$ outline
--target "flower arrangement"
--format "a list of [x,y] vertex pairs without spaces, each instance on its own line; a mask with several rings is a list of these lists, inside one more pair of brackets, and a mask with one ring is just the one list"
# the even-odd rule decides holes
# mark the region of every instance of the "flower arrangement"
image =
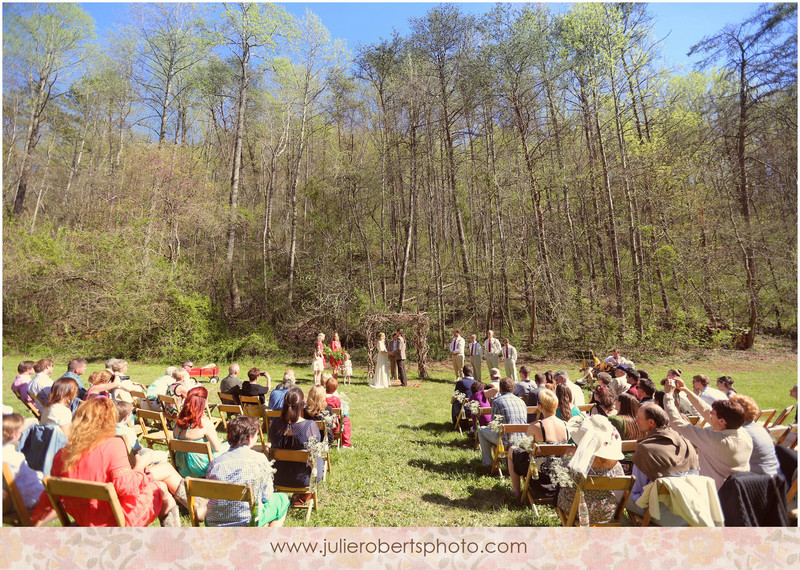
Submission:
[[329,447],[326,440],[320,442],[316,437],[312,436],[304,445],[304,448],[311,453],[309,453],[308,464],[311,468],[311,479],[312,485],[316,482],[317,474],[317,459],[326,457]]
[[466,403],[466,409],[469,410],[472,416],[477,416],[480,412],[481,406],[477,400],[471,400]]
[[500,414],[496,414],[492,419],[488,425],[492,432],[493,432],[499,436],[502,432],[504,423],[504,417]]
[[324,356],[329,358],[333,358],[334,361],[343,361],[344,350],[342,349],[333,350],[328,346],[324,346],[323,351]]
[[560,456],[554,458],[549,467],[550,473],[551,481],[562,487],[574,487],[575,485],[568,466],[569,460],[566,456]]
[[463,404],[467,398],[465,394],[459,391],[455,391],[452,398],[463,405]]

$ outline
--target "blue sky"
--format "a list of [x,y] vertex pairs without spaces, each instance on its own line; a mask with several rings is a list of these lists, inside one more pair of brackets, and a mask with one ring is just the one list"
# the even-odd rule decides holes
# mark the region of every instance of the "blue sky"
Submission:
[[[390,36],[395,28],[402,36],[409,32],[408,17],[421,17],[438,3],[418,2],[282,2],[288,11],[301,17],[307,8],[319,16],[333,36],[347,40],[347,45],[352,49],[359,43],[368,44]],[[710,2],[706,3],[690,2],[650,2],[649,10],[655,19],[655,35],[663,39],[663,57],[670,66],[690,67],[693,62],[686,55],[690,47],[704,37],[714,33],[728,23],[737,23],[752,15],[757,9],[758,3],[746,2]],[[85,2],[80,5],[95,18],[100,36],[117,23],[124,23],[126,3],[97,3]],[[486,2],[461,2],[465,10],[478,14],[488,11],[494,4]]]

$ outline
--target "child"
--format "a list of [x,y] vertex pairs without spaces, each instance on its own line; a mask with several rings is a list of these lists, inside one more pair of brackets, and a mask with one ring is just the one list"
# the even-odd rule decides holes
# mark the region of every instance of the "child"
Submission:
[[326,403],[333,408],[340,408],[342,412],[342,421],[341,425],[342,441],[343,448],[352,448],[351,435],[351,425],[349,415],[349,407],[345,399],[344,405],[337,392],[338,381],[329,374],[325,374],[323,378],[327,394]]
[[35,362],[31,361],[23,361],[18,366],[18,374],[12,384],[11,389],[22,401],[32,404],[34,403],[33,399],[27,394],[27,387],[35,373],[33,367]]
[[[3,414],[3,461],[8,464],[25,506],[31,511],[37,506],[44,491],[42,482],[43,474],[29,467],[25,457],[22,453],[16,450],[16,445],[23,433],[24,419],[19,413]],[[3,493],[3,514],[14,511],[13,503],[4,488]],[[55,518],[56,514],[53,510],[50,516],[43,520],[42,523]]]
[[352,363],[348,352],[344,352],[343,356],[344,360],[343,367],[343,383],[348,385],[351,384],[352,368]]
[[138,455],[146,456],[146,465],[150,465],[162,462],[167,460],[167,452],[163,451],[159,451],[143,448],[138,440],[135,430],[131,425],[132,421],[133,407],[131,403],[123,401],[116,401],[117,417],[116,435],[123,437],[128,448]]

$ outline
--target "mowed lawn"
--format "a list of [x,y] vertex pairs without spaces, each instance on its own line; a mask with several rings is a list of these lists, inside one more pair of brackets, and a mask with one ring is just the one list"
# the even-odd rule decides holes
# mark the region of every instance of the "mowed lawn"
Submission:
[[[553,509],[540,508],[538,518],[533,511],[518,504],[504,505],[502,500],[510,495],[510,479],[489,476],[468,436],[453,431],[450,421],[450,400],[454,384],[452,370],[443,363],[430,367],[432,377],[417,388],[395,388],[376,390],[369,387],[364,368],[356,365],[353,385],[339,388],[350,400],[354,450],[332,450],[332,471],[320,488],[320,510],[313,513],[309,524],[315,526],[558,526],[558,520]],[[649,370],[657,385],[668,369],[677,366],[683,370],[684,379],[701,372],[714,379],[723,374],[733,376],[737,391],[754,397],[761,407],[782,409],[792,403],[788,392],[797,381],[797,357],[791,353],[775,354],[714,353],[708,360],[692,362],[637,362],[637,367]],[[295,368],[299,386],[307,393],[312,383],[310,364],[263,362],[240,362],[244,371],[254,365],[269,371],[275,387],[286,368]],[[6,355],[3,359],[3,401],[22,413],[22,407],[10,389],[19,361],[36,358]],[[146,385],[164,373],[164,365],[130,363],[129,370],[132,379]],[[579,377],[576,362],[528,363],[534,371],[566,369],[573,378]],[[295,508],[286,519],[287,526],[305,526],[304,511]],[[204,383],[210,393],[210,403],[218,403],[217,384]],[[57,361],[54,379],[66,369],[66,361]],[[87,375],[104,367],[101,362],[89,364]],[[415,381],[416,368],[410,365],[409,380]]]

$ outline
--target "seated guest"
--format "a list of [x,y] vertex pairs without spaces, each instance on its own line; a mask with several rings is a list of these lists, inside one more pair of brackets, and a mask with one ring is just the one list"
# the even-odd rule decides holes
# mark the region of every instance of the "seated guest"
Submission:
[[716,380],[717,389],[726,395],[726,397],[730,398],[732,394],[738,393],[733,388],[734,380],[729,376],[721,376]]
[[23,361],[18,366],[18,374],[12,384],[11,389],[23,401],[34,405],[34,400],[28,395],[27,388],[34,374],[34,361]]
[[[28,464],[24,455],[16,449],[16,445],[22,435],[25,424],[23,416],[19,414],[3,414],[3,462],[8,465],[23,502],[28,510],[32,510],[37,506],[44,491],[42,482],[43,474],[32,469]],[[3,493],[3,515],[14,512],[14,505],[4,488]],[[56,517],[54,510],[48,520]]]
[[[716,401],[710,405],[686,388],[681,378],[667,380],[664,390],[665,394],[664,401],[671,427],[697,447],[699,458],[700,474],[714,479],[717,489],[721,487],[727,477],[733,473],[750,471],[749,461],[753,448],[753,441],[746,431],[741,427],[744,422],[744,411],[740,405],[727,399]],[[677,389],[686,394],[692,404],[711,425],[713,429],[706,429],[695,426],[681,416],[675,404],[674,394]]]
[[[289,499],[286,494],[273,492],[273,476],[275,471],[270,462],[263,453],[254,451],[251,447],[258,437],[260,423],[258,419],[250,416],[238,416],[227,422],[227,440],[231,448],[213,459],[207,473],[207,479],[239,484],[251,484],[257,508],[256,513],[256,524],[260,527],[282,527],[289,506]],[[246,502],[211,499],[206,503],[204,519],[207,526],[248,526],[250,519],[250,510]]]
[[656,389],[653,381],[649,378],[640,377],[637,387],[638,389],[638,393],[641,397],[639,404],[652,403]]
[[556,382],[554,377],[554,373],[552,370],[548,370],[544,373],[545,377],[545,384],[546,388],[554,392],[555,394],[556,386]]
[[85,373],[88,362],[82,358],[76,358],[69,361],[67,372],[63,374],[62,378],[71,378],[75,380],[78,386],[78,392],[77,397],[82,400],[85,399],[86,388],[80,376]]
[[62,377],[55,381],[51,389],[48,404],[44,408],[42,412],[40,421],[41,425],[53,425],[60,426],[65,435],[69,438],[73,415],[70,404],[76,396],[79,388],[75,379]]
[[[166,395],[168,387],[174,383],[173,373],[178,369],[174,366],[170,366],[165,369],[165,374],[158,378],[148,386],[145,393],[148,401],[149,408],[152,410],[160,411],[161,409],[158,397],[160,395]],[[144,404],[144,402],[140,402],[140,406]]]
[[[569,475],[573,482],[573,486],[561,486],[557,498],[558,507],[568,513],[572,506],[577,486],[581,481],[581,477],[616,477],[625,476],[619,461],[624,458],[621,445],[622,438],[605,416],[598,415],[589,417],[577,416],[568,421],[567,431],[577,444],[577,448],[569,464]],[[602,523],[610,521],[614,516],[617,505],[617,499],[612,491],[593,490],[584,492],[584,497],[589,513],[590,523]]]
[[603,362],[613,368],[623,364],[623,359],[619,350],[615,348],[612,350],[612,354],[605,359]]
[[[321,438],[320,432],[315,422],[303,418],[303,410],[304,398],[302,390],[296,386],[292,386],[287,392],[283,401],[281,416],[271,421],[269,429],[269,441],[274,449],[304,450],[307,442],[312,438],[319,442]],[[275,461],[276,474],[273,481],[280,486],[295,487],[309,486],[311,470],[309,466],[295,462]],[[311,494],[295,494],[292,498],[292,505],[300,506],[311,499]],[[322,458],[317,458],[317,482],[321,481],[323,475],[324,465]]]
[[580,415],[580,410],[572,401],[572,392],[566,384],[562,383],[557,385],[555,393],[558,399],[558,408],[556,411],[556,417],[564,421],[568,421],[571,417]]
[[139,391],[144,392],[145,388],[142,384],[132,381],[128,373],[128,362],[122,359],[109,359],[106,363],[108,369],[114,374],[118,376],[120,381],[118,386],[111,391],[113,400],[119,400],[133,403],[133,398],[130,393],[132,391]]
[[535,406],[539,404],[535,394],[538,385],[531,381],[529,377],[530,373],[530,369],[526,364],[519,368],[520,381],[516,383],[514,390],[514,395],[524,400],[527,406]]
[[644,435],[637,423],[636,419],[639,407],[639,402],[633,395],[626,393],[620,395],[616,402],[617,414],[609,417],[610,422],[617,428],[624,440],[640,440]]
[[221,393],[235,395],[238,389],[240,389],[242,385],[242,381],[237,377],[240,371],[240,367],[238,363],[232,363],[229,367],[229,374],[220,382],[219,391]]
[[122,437],[125,441],[128,449],[134,453],[145,455],[145,465],[151,465],[163,461],[167,461],[169,457],[168,452],[161,450],[155,450],[142,447],[138,440],[136,431],[132,425],[132,421],[134,408],[132,404],[124,401],[117,401],[115,404],[117,411],[117,423],[115,434]]
[[546,377],[544,373],[536,373],[534,376],[534,381],[535,385],[534,389],[532,393],[533,398],[529,401],[535,401],[535,404],[528,404],[531,405],[538,405],[538,396],[541,391],[547,389],[546,384]]
[[86,393],[86,399],[99,396],[111,398],[111,390],[115,389],[120,383],[118,374],[113,374],[107,370],[92,372],[88,379],[89,387]]
[[[270,390],[271,384],[271,378],[268,372],[260,370],[254,367],[248,371],[248,380],[243,382],[241,386],[236,393],[239,396],[257,396],[262,405],[265,403],[266,397]],[[263,377],[266,381],[266,386],[259,385],[258,382]]]
[[[49,394],[53,381],[50,375],[54,371],[53,361],[49,359],[41,359],[34,364],[34,370],[35,374],[27,386],[27,395],[34,400],[35,405],[41,412],[45,402],[49,400]],[[41,395],[38,400],[36,395]]]
[[595,389],[590,403],[595,403],[596,405],[591,411],[590,415],[603,415],[608,417],[616,414],[617,412],[615,399],[613,393],[609,387],[601,383]]
[[[189,390],[178,416],[173,433],[173,439],[192,441],[209,442],[214,456],[223,451],[227,451],[228,447],[227,443],[221,443],[217,435],[215,426],[211,419],[205,415],[208,393],[206,387],[198,386]],[[209,459],[206,453],[194,453],[178,451],[175,455],[176,468],[182,477],[205,477],[209,464]]]
[[[493,419],[502,416],[502,424],[525,424],[527,419],[527,407],[522,400],[513,395],[513,391],[515,384],[511,378],[506,377],[500,380],[499,389],[500,393],[491,404]],[[478,436],[482,457],[482,463],[485,467],[489,467],[493,464],[492,446],[498,443],[498,435],[487,426],[478,429]],[[506,449],[523,437],[521,433],[503,434],[503,443]]]
[[[51,473],[54,476],[113,484],[124,512],[126,526],[147,526],[158,516],[163,526],[181,526],[177,506],[170,492],[171,487],[175,493],[182,480],[169,464],[147,468],[138,455],[135,466],[131,468],[125,443],[115,436],[117,413],[114,403],[108,398],[101,397],[87,399],[75,413],[69,443],[56,454]],[[66,497],[62,500],[65,511],[76,521],[78,526],[115,526],[115,520],[108,502]],[[44,492],[33,516],[34,521],[39,520],[53,508]]]
[[[714,401],[721,400],[726,400],[727,396],[721,391],[714,388],[710,387],[710,379],[705,375],[701,374],[693,377],[693,385],[694,393],[702,400],[711,405]],[[680,391],[688,396],[688,392]],[[700,410],[695,406],[696,409]]]
[[188,372],[182,368],[176,368],[172,375],[173,383],[167,387],[165,395],[176,398],[178,404],[164,403],[162,406],[167,415],[173,417],[177,415],[184,403],[184,400],[188,394],[189,390],[195,387],[195,383],[190,377]]
[[270,394],[269,398],[268,407],[269,410],[280,410],[282,409],[285,396],[289,389],[295,385],[295,374],[293,370],[290,369],[285,371],[282,381]]
[[735,392],[731,392],[728,397],[732,401],[737,403],[743,408],[745,416],[745,423],[741,426],[750,436],[753,442],[753,449],[749,463],[751,472],[773,476],[780,473],[780,467],[773,442],[766,428],[756,422],[761,412],[757,404],[753,398],[739,394]]
[[[663,477],[679,477],[699,474],[698,458],[693,445],[669,426],[669,418],[666,412],[655,404],[647,404],[640,407],[636,417],[640,430],[646,435],[639,442],[633,456],[633,475],[636,479],[627,506],[628,510],[644,516],[645,511],[635,503],[641,497],[644,488],[651,482]],[[685,520],[662,508],[661,517],[655,521],[661,526],[684,526]]]
[[[541,412],[541,419],[529,424],[527,434],[533,438],[534,442],[550,444],[566,444],[569,438],[566,429],[566,424],[555,416],[558,403],[558,399],[552,391],[544,390],[539,394],[539,405]],[[520,478],[526,476],[530,465],[530,453],[523,449],[513,446],[509,450],[509,471],[512,482],[512,496],[518,499],[521,493],[520,484]],[[539,469],[539,480],[531,482],[534,487],[535,494],[541,495],[553,494],[556,490],[550,480],[549,469],[543,462]]]
[[567,372],[563,370],[559,370],[554,375],[554,379],[557,385],[565,384],[572,393],[572,397],[571,401],[577,406],[580,406],[586,403],[584,394],[581,388],[572,382],[570,380]]
[[[455,387],[455,392],[463,393],[467,401],[472,394],[472,386],[475,381],[473,374],[474,370],[470,364],[466,364],[462,368],[463,377],[457,380]],[[452,423],[455,424],[462,407],[462,403],[456,400],[454,396],[451,400],[451,413]]]
[[[334,434],[338,435],[340,429],[342,434],[342,448],[352,448],[351,423],[349,415],[349,407],[346,395],[338,393],[338,380],[328,373],[324,373],[321,379],[326,391],[326,404],[333,408],[339,408],[342,416],[339,428],[334,430]],[[344,396],[345,402],[341,401]]]
[[637,400],[637,401],[642,399],[642,395],[639,393],[638,386],[640,376],[638,371],[630,369],[631,370],[625,370],[626,374],[626,379],[629,387],[626,393],[633,395]]
[[[485,387],[483,383],[477,380],[472,387],[474,392],[468,401],[477,401],[481,408],[489,408],[491,405],[489,400],[485,392]],[[491,420],[491,414],[485,414],[477,417],[472,416],[473,424],[471,430],[471,434],[479,427],[487,426]],[[476,421],[478,425],[476,426]]]
[[615,368],[609,373],[602,373],[597,376],[599,381],[603,382],[601,374],[608,374],[609,380],[609,384],[615,395],[615,400],[621,394],[626,393],[630,387],[627,381],[627,371],[621,368]]
[[[332,406],[326,402],[326,388],[321,385],[316,385],[310,388],[304,411],[304,417],[309,420],[316,421],[325,421],[326,417],[333,417],[332,410]],[[326,439],[329,446],[333,444],[334,440],[334,430],[339,426],[332,423],[330,426],[325,425],[326,435]]]

